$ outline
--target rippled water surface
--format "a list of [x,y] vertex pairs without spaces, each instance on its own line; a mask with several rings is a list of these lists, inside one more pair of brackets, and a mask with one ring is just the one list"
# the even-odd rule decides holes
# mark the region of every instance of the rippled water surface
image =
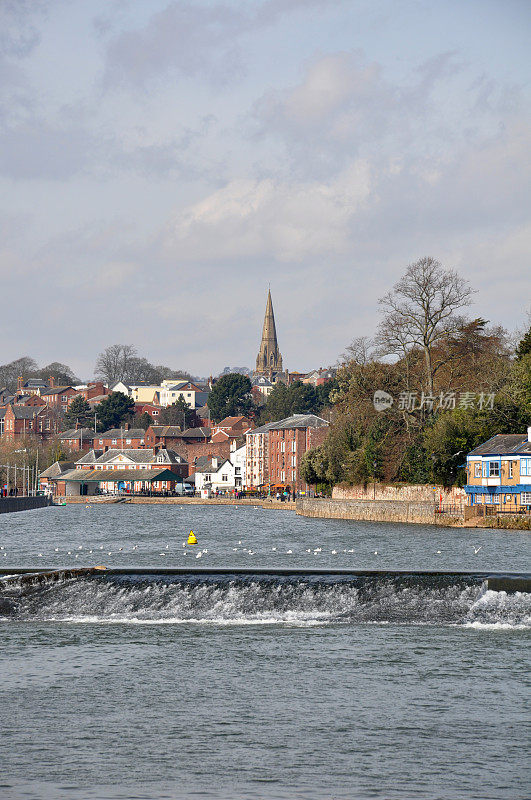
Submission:
[[[338,798],[527,798],[531,792],[526,764],[529,630],[531,607],[529,595],[489,591],[481,581],[457,580],[395,581],[384,579],[361,582],[311,578],[208,578],[137,575],[92,577],[31,588],[11,588],[0,625],[0,705],[2,717],[0,788],[1,798]],[[529,571],[529,533],[301,519],[290,512],[224,507],[69,507],[0,516],[0,569],[21,566],[53,567],[90,565],[164,567],[291,567],[376,569]],[[198,547],[182,547],[191,527],[198,533]]]

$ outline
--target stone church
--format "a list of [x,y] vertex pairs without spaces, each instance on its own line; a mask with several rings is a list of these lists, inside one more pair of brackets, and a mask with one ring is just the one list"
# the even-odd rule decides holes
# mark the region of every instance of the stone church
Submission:
[[270,289],[268,292],[260,349],[256,359],[256,366],[254,374],[255,379],[261,376],[268,378],[272,382],[278,380],[285,380],[287,373],[284,372],[282,358],[278,345],[273,307]]

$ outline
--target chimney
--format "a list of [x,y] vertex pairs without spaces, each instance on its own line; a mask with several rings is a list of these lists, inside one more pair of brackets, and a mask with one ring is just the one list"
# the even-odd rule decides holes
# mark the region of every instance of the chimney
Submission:
[[54,376],[50,376],[48,380],[49,380],[49,384],[50,388],[54,388],[55,386],[55,380]]
[[531,442],[531,426],[528,426],[527,430],[528,438],[527,437],[528,442]]
[[19,376],[17,379],[17,391],[22,389],[22,387],[24,380],[23,376]]
[[126,422],[123,427],[124,427],[124,430],[128,431],[130,428],[130,423]]

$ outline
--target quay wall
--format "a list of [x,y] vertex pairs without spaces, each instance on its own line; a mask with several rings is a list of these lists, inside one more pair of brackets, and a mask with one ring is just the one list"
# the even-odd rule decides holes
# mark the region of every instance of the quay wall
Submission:
[[357,500],[315,499],[303,498],[296,501],[296,513],[307,517],[373,521],[382,522],[400,522],[430,524],[451,524],[449,519],[442,520],[435,512],[433,502],[423,502],[392,500]]
[[47,507],[47,506],[51,505],[51,501],[48,497],[42,496],[33,496],[29,497],[4,497],[0,498],[0,513],[7,513],[30,510]]
[[265,509],[286,510],[295,511],[296,502],[244,498],[240,499],[230,498],[220,498],[176,497],[125,496],[114,500],[110,498],[102,501],[101,496],[62,496],[55,499],[60,504],[79,504],[101,506],[105,506],[113,503],[134,504],[173,505],[195,505],[218,506],[222,505],[256,507],[260,507]]
[[339,485],[333,487],[332,494],[332,500],[362,500],[418,502],[437,503],[442,499],[442,504],[459,505],[465,505],[467,497],[464,489],[457,487],[447,488],[437,485],[387,485],[378,483],[374,485],[370,482],[366,485],[343,486]]

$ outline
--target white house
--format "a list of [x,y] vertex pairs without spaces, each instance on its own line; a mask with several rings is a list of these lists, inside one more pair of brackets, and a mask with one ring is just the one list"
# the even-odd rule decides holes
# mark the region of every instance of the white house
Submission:
[[230,460],[234,467],[234,480],[236,491],[246,488],[246,443],[237,448],[235,440],[231,444]]
[[236,489],[235,474],[235,468],[233,464],[230,460],[226,460],[216,457],[210,459],[206,457],[201,457],[196,461],[195,482],[196,492],[200,492],[202,496],[209,496],[217,492],[223,494],[232,492]]

